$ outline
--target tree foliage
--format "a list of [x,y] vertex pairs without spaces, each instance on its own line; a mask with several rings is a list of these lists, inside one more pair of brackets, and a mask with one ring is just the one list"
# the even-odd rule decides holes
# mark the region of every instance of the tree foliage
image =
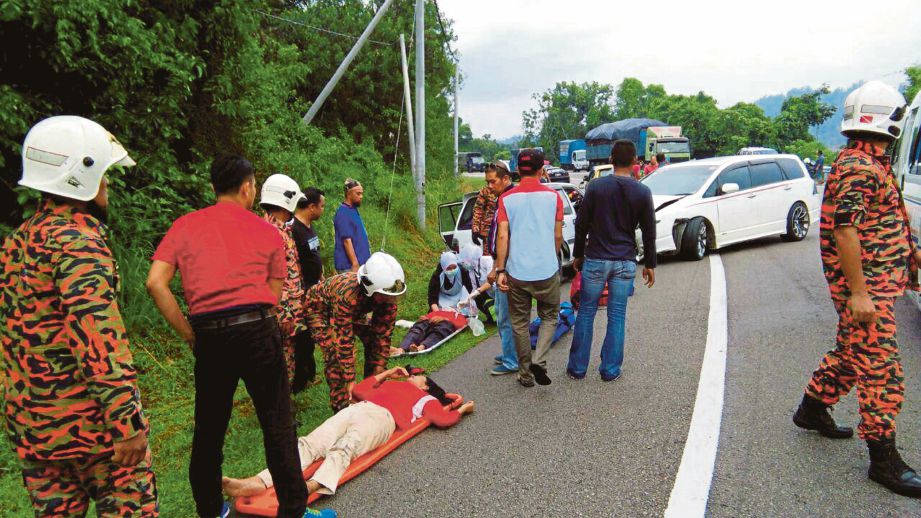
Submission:
[[[828,93],[827,87],[786,99],[778,117],[769,118],[760,107],[749,103],[739,103],[724,109],[719,108],[715,99],[703,92],[692,95],[669,95],[661,84],[644,85],[636,78],[625,78],[617,88],[596,83],[577,85],[570,83],[561,83],[541,94],[533,96],[540,102],[538,108],[523,112],[523,124],[528,140],[555,151],[560,140],[584,137],[587,131],[600,124],[630,118],[652,118],[683,128],[683,134],[690,139],[695,157],[700,158],[737,153],[740,148],[750,146],[774,147],[782,150],[796,143],[797,148],[803,148],[802,143],[815,141],[809,132],[809,127],[821,124],[835,112],[834,107],[821,101],[820,97]],[[591,114],[580,119],[579,114]]]
[[913,66],[905,69],[905,73],[908,79],[908,82],[904,92],[906,100],[909,104],[913,102],[914,98],[921,89],[921,66]]

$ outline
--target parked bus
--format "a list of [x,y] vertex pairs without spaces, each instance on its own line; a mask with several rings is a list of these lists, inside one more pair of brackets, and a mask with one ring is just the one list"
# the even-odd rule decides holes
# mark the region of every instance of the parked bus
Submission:
[[[915,97],[908,110],[908,117],[901,138],[896,147],[894,161],[894,169],[903,193],[903,197],[909,214],[912,237],[916,246],[921,246],[921,191],[921,92]],[[912,290],[911,296],[921,310],[921,296]]]

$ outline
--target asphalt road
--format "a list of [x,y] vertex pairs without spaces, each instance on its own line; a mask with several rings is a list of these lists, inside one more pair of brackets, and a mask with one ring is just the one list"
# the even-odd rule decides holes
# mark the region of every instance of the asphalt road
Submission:
[[[597,376],[597,353],[586,380],[572,381],[563,374],[571,335],[567,335],[550,352],[551,387],[520,388],[513,376],[493,377],[487,373],[500,346],[495,338],[467,352],[434,375],[440,385],[477,402],[477,411],[451,430],[428,430],[340,489],[339,494],[320,502],[346,518],[397,516],[418,517],[661,516],[668,504],[688,433],[707,336],[710,288],[709,258],[697,263],[663,258],[657,271],[657,285],[651,289],[639,286],[629,304],[625,374],[616,382],[604,383]],[[893,495],[866,479],[867,454],[860,440],[831,441],[793,427],[790,419],[806,383],[822,354],[833,345],[835,318],[818,261],[818,239],[814,232],[800,244],[767,239],[721,251],[728,289],[728,349],[724,406],[717,459],[708,504],[708,515],[724,517],[921,516],[921,502]],[[907,385],[906,406],[898,422],[901,450],[908,463],[921,468],[921,381],[921,314],[904,299],[897,307]],[[836,408],[836,419],[857,425],[856,399],[853,393]],[[596,320],[596,354],[603,335],[603,312]]]

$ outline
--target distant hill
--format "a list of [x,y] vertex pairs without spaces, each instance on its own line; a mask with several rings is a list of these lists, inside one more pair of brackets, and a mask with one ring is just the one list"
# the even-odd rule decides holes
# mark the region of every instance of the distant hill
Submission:
[[[841,108],[848,93],[862,83],[856,83],[846,88],[839,88],[822,97],[822,101],[833,105],[837,110],[824,124],[817,127],[817,139],[830,148],[839,148],[845,144],[846,140],[839,132],[840,124],[843,117]],[[779,115],[784,100],[788,97],[801,95],[815,91],[813,87],[801,87],[789,90],[786,94],[782,94],[767,96],[758,99],[754,103],[763,109],[766,115],[773,117]],[[811,130],[816,136],[816,127]]]
[[499,144],[505,147],[513,147],[517,146],[520,141],[522,140],[523,136],[521,135],[516,135],[502,139],[497,140],[498,144]]

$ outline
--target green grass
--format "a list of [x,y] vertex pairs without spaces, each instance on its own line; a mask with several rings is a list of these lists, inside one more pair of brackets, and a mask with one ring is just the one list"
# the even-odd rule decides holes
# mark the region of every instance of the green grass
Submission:
[[[151,252],[149,247],[122,249],[116,246],[123,286],[123,310],[129,326],[132,351],[139,373],[143,404],[151,425],[151,443],[160,497],[161,515],[167,517],[195,516],[187,475],[192,433],[194,390],[192,375],[193,359],[187,346],[176,338],[165,325],[143,288]],[[409,185],[395,185],[385,249],[400,260],[407,274],[408,290],[400,303],[399,318],[413,320],[427,311],[427,282],[443,246],[437,232],[437,204],[458,200],[462,192],[473,190],[475,186],[449,178],[427,185],[428,231],[419,233],[413,223],[413,194]],[[241,384],[235,396],[234,411],[224,446],[224,473],[230,476],[249,476],[265,468],[261,433],[249,398]],[[7,443],[0,447],[0,516],[32,516],[31,507],[22,483],[17,459]],[[305,434],[329,416],[328,388],[324,382],[298,395],[295,400],[296,415],[302,424],[299,433]],[[414,364],[433,371],[469,349],[485,337],[473,337],[469,330],[431,354],[395,359],[393,365]],[[372,250],[378,249],[385,225],[385,209],[367,204],[361,210],[372,241]],[[327,213],[318,225],[329,273],[332,251],[332,216],[340,200],[333,195],[329,201]],[[397,344],[406,331],[398,328],[393,336]],[[322,360],[317,350],[318,369],[322,372]],[[357,348],[360,363],[362,348],[359,341]]]

